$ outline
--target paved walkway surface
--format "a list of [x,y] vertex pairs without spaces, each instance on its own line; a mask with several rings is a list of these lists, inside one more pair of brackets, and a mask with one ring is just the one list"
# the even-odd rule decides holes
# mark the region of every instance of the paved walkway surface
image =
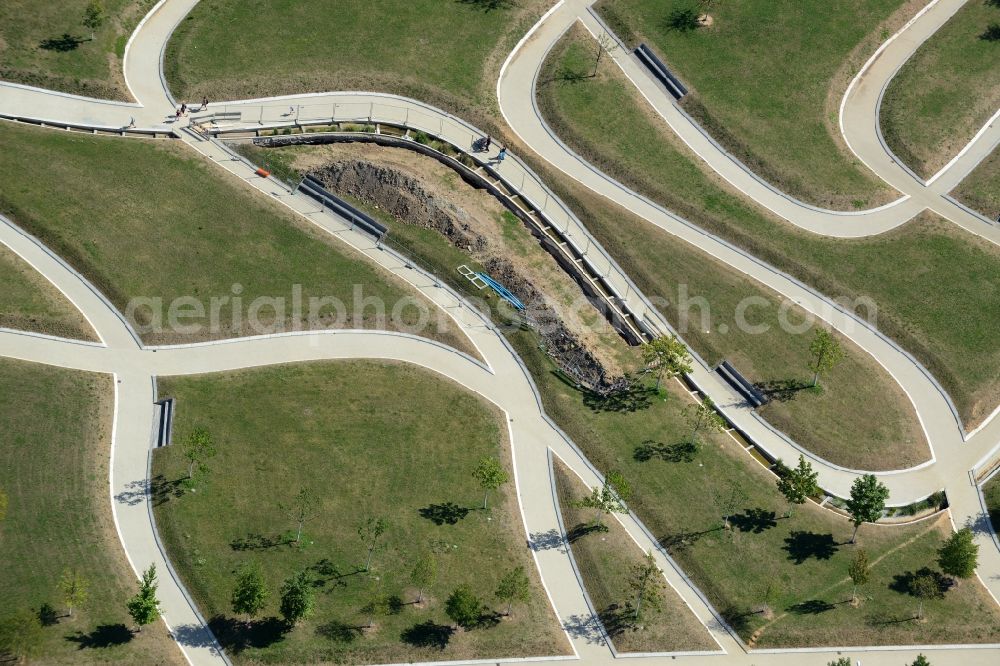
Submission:
[[[578,657],[589,663],[613,661],[579,586],[565,543],[559,538],[557,508],[552,496],[547,455],[553,451],[591,486],[600,481],[590,464],[544,414],[529,374],[500,334],[453,293],[409,265],[306,198],[259,177],[217,143],[188,132],[170,118],[174,103],[161,77],[162,53],[171,32],[198,0],[163,0],[151,11],[127,45],[125,76],[138,104],[103,102],[0,82],[0,115],[118,130],[134,119],[138,128],[175,132],[193,149],[366,255],[369,260],[402,278],[450,315],[485,360],[485,365],[432,341],[378,331],[343,331],[271,336],[174,347],[145,348],[114,307],[78,273],[7,220],[0,217],[0,240],[32,264],[83,312],[102,341],[96,344],[0,330],[0,355],[77,369],[115,374],[116,408],[112,458],[112,505],[123,545],[135,572],[157,563],[164,616],[190,663],[207,664],[227,661],[160,549],[149,506],[148,476],[155,376],[211,372],[278,363],[326,359],[371,358],[406,361],[448,377],[496,403],[510,418],[516,481],[526,529],[544,582]],[[925,370],[897,346],[805,286],[675,216],[605,176],[568,150],[546,127],[534,106],[533,81],[547,52],[568,27],[579,20],[596,35],[602,28],[584,0],[558,3],[515,49],[498,82],[498,94],[507,123],[544,159],[587,186],[707,252],[795,302],[842,331],[881,363],[909,394],[933,449],[934,461],[918,468],[879,475],[892,491],[892,503],[904,504],[945,488],[955,522],[984,524],[978,493],[968,473],[994,453],[1000,442],[1000,419],[990,418],[976,433],[964,433],[947,396]],[[866,136],[862,125],[871,123],[881,91],[910,53],[955,11],[960,1],[935,0],[867,65],[845,99],[842,121],[848,143],[868,166],[905,195],[900,201],[880,209],[848,214],[816,210],[773,190],[719,149],[622,53],[615,60],[668,122],[720,174],[757,201],[802,227],[835,236],[859,236],[886,230],[928,207],[977,234],[995,240],[993,226],[947,201],[941,194],[976,165],[997,142],[997,133],[988,125],[955,160],[927,183],[903,178],[905,167],[886,165],[884,143]],[[480,134],[477,129],[433,107],[397,97],[364,93],[330,93],[210,105],[211,110],[241,110],[239,123],[268,127],[325,118],[402,122],[468,147]],[[622,302],[662,333],[670,328],[576,218],[521,161],[512,156],[496,168],[502,178],[552,218],[608,280]],[[727,664],[822,664],[837,656],[830,650],[747,653],[673,562],[656,550],[667,579],[719,643],[719,655],[677,659],[707,659]],[[692,376],[735,422],[771,453],[792,460],[800,449],[767,426],[701,363]],[[925,648],[935,664],[984,664],[1000,662],[1000,649],[964,647],[947,649]],[[1000,552],[990,539],[988,525],[981,531],[980,577],[995,595],[1000,595]],[[811,456],[824,487],[844,496],[856,474]],[[864,664],[900,664],[914,659],[914,649],[879,648],[863,652]],[[635,517],[625,516],[621,523],[644,548],[657,546]]]

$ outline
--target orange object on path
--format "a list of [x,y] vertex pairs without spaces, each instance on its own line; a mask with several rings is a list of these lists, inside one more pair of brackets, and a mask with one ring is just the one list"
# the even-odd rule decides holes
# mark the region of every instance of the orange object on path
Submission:
[[258,168],[255,173],[263,178],[265,178],[269,177],[270,173],[262,168]]

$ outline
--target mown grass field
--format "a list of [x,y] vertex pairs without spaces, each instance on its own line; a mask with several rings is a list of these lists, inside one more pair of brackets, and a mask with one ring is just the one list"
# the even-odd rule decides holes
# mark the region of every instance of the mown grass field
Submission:
[[444,107],[472,121],[490,117],[495,110],[495,75],[511,47],[550,4],[542,0],[441,0],[342,0],[321,11],[317,5],[289,0],[270,1],[206,0],[200,2],[176,30],[166,50],[165,70],[170,87],[177,99],[236,99],[297,93],[348,90],[380,91],[404,95]]
[[[495,408],[441,377],[409,365],[368,362],[339,362],[274,367],[219,375],[159,379],[159,394],[177,397],[177,441],[197,426],[211,431],[219,450],[207,474],[197,476],[189,490],[180,446],[161,449],[154,454],[155,516],[172,562],[222,642],[240,663],[299,662],[389,663],[565,654],[569,648],[539,581],[525,539],[512,481],[491,495],[490,510],[482,510],[483,495],[471,472],[483,456],[498,456],[509,471],[510,455],[503,418]],[[515,605],[510,619],[489,616],[484,627],[455,632],[443,609],[448,596],[461,582],[471,585],[490,611],[504,608],[493,597],[500,575],[520,564],[532,579],[530,602]],[[236,568],[247,561],[259,563],[272,593],[261,619],[247,628],[231,613],[229,602]],[[300,570],[308,571],[316,590],[316,614],[287,633],[276,619],[281,581]],[[317,514],[305,523],[302,546],[272,543],[296,527],[282,508],[303,487],[317,494]],[[418,593],[408,579],[416,558],[429,551],[437,560],[438,578],[425,592],[425,605],[413,605]],[[389,524],[367,574],[361,571],[367,548],[356,529],[367,517],[384,517]],[[370,618],[363,609],[375,592],[398,598],[397,607],[375,616],[376,630],[362,630]]]
[[[154,623],[135,636],[125,605],[138,586],[115,532],[108,494],[108,466],[114,388],[110,376],[83,373],[0,358],[0,420],[4,428],[0,443],[0,487],[9,499],[6,516],[0,523],[0,618],[25,609],[38,613],[46,602],[53,607],[55,617],[44,629],[35,659],[37,663],[70,665],[105,663],[150,664],[186,664],[162,623]],[[57,585],[65,569],[76,569],[89,583],[88,600],[69,617]]]
[[[687,0],[602,0],[597,8],[613,30],[632,47],[646,40],[692,91],[682,105],[724,146],[762,177],[780,189],[809,203],[841,209],[866,208],[893,197],[891,191],[855,159],[838,138],[836,111],[846,80],[889,34],[883,29],[894,12],[905,3],[901,0],[801,0],[793,3],[735,2],[694,3]],[[671,27],[670,17],[674,12],[692,7],[713,17],[713,25],[681,32]],[[857,61],[852,72],[842,71],[848,62]]]
[[1000,39],[991,40],[982,38],[990,23],[1000,24],[1000,8],[981,0],[971,0],[917,50],[893,78],[885,92],[880,112],[880,122],[883,134],[891,150],[906,164],[925,179],[933,175],[964,147],[1000,106],[1000,69],[996,66],[1000,55]]
[[[986,590],[977,581],[966,581],[943,597],[925,602],[926,623],[916,621],[917,599],[899,588],[909,574],[925,567],[936,569],[936,549],[951,529],[946,515],[905,526],[861,526],[857,546],[848,544],[853,527],[847,519],[810,503],[794,509],[791,517],[784,517],[789,506],[775,488],[775,477],[746,453],[727,434],[705,437],[700,451],[689,458],[675,455],[689,433],[681,412],[693,400],[672,381],[667,401],[653,400],[635,411],[604,411],[558,376],[527,335],[513,335],[514,345],[529,366],[541,393],[546,410],[600,470],[618,469],[630,483],[634,495],[629,505],[743,638],[762,648],[832,645],[883,645],[990,641],[1000,627],[1000,612]],[[857,609],[848,603],[852,588],[846,570],[858,546],[865,549],[873,565],[871,582],[860,590],[864,602]],[[735,487],[745,494],[731,518],[732,530],[723,530],[722,507]],[[636,454],[650,447],[657,453],[651,457]]]
[[0,79],[87,96],[120,100],[131,100],[122,73],[124,47],[134,28],[157,0],[106,0],[102,3],[105,21],[93,32],[82,24],[89,0],[61,0],[57,2],[39,2],[31,0],[5,0],[0,6]]
[[95,334],[80,312],[53,286],[26,262],[5,246],[0,243],[0,282],[3,286],[3,294],[0,298],[0,328],[23,330],[79,339],[96,340]]
[[[549,123],[573,148],[614,177],[645,194],[695,224],[726,239],[836,299],[872,299],[877,306],[875,325],[913,354],[935,375],[951,396],[968,428],[974,426],[1000,402],[1000,349],[990,343],[992,324],[1000,315],[1000,251],[941,219],[924,216],[893,231],[870,239],[848,240],[823,238],[796,229],[753,206],[701,171],[694,158],[679,145],[665,123],[652,115],[612,64],[594,78],[575,83],[557,80],[539,89],[540,103]],[[591,215],[591,229],[637,281],[643,277],[631,269],[645,262],[651,294],[668,285],[701,278],[703,258],[694,262],[663,259],[692,256],[678,241],[656,229],[613,221],[623,216],[619,213],[602,224],[601,216]],[[565,39],[553,52],[545,71],[582,71],[592,47],[577,33]],[[757,372],[754,381],[781,379],[786,375]],[[664,277],[664,273],[686,271],[686,280]],[[601,114],[602,108],[616,108],[614,119]],[[755,343],[743,340],[735,349],[747,349]],[[691,337],[696,348],[705,342]]]
[[982,162],[952,191],[951,195],[973,209],[981,213],[992,220],[1000,219],[1000,149],[996,149]]
[[[195,156],[183,146],[164,142],[124,140],[1,124],[0,142],[19,145],[0,165],[0,174],[6,185],[0,196],[0,210],[39,238],[97,285],[137,325],[147,343],[175,343],[306,328],[405,328],[418,321],[419,314],[411,304],[399,309],[397,318],[390,315],[402,298],[416,298],[409,286],[369,264],[364,257]],[[417,298],[431,310],[430,322],[422,334],[465,349],[469,346],[464,335],[445,320],[440,327],[432,305]],[[179,297],[195,300],[203,309],[177,306],[176,313],[191,312],[192,316],[175,317],[179,326],[170,326],[170,307]],[[317,304],[311,317],[309,303],[312,298],[336,298],[343,306]],[[366,297],[382,301],[386,315],[381,322],[374,305],[363,306]],[[159,306],[149,301],[129,311],[129,302],[136,299],[161,299]],[[300,311],[295,313],[295,289],[300,289]],[[284,306],[270,304],[260,299],[283,299]],[[157,327],[154,311],[160,313],[162,326]],[[212,298],[219,304],[213,317]]]
[[636,593],[629,585],[632,569],[643,564],[643,553],[620,524],[612,517],[605,520],[606,531],[592,529],[593,513],[573,504],[590,491],[575,474],[556,458],[553,467],[562,516],[574,558],[592,602],[618,652],[661,652],[717,650],[718,646],[673,588],[663,582],[659,610],[647,609],[637,624],[630,619],[627,604],[634,601]]

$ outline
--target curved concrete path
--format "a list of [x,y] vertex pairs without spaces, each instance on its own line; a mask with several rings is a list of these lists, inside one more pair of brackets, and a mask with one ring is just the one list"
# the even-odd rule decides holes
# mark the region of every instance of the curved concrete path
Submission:
[[[155,375],[235,368],[250,347],[256,364],[310,359],[367,357],[396,358],[396,350],[404,350],[406,361],[420,363],[482,393],[511,415],[518,491],[529,535],[545,535],[554,529],[555,508],[550,494],[547,468],[537,455],[551,448],[590,483],[597,483],[596,474],[570,443],[545,419],[527,373],[502,338],[451,294],[395,257],[372,246],[369,239],[346,230],[344,221],[304,208],[300,197],[276,190],[268,181],[247,177],[250,184],[269,192],[406,280],[453,316],[487,361],[487,368],[433,343],[376,332],[346,332],[274,337],[176,348],[144,349],[105,300],[50,254],[46,276],[84,310],[104,342],[103,346],[8,332],[0,332],[0,355],[116,374],[119,382],[112,480],[116,514],[123,542],[136,570],[161,557],[146,502],[146,470],[152,414],[152,379]],[[910,394],[936,422],[924,424],[939,459],[933,466],[882,477],[893,486],[894,500],[946,486],[957,520],[980,516],[980,510],[970,512],[967,495],[976,493],[966,474],[999,440],[995,419],[963,445],[961,429],[954,420],[940,417],[951,409],[930,378],[910,361],[908,369],[900,359],[898,379]],[[159,78],[160,57],[171,30],[196,2],[192,0],[161,1],[129,44],[125,73],[151,127],[173,106]],[[576,651],[588,661],[607,661],[609,654],[597,634],[564,548],[538,549],[535,556],[559,616],[570,631]],[[0,113],[23,102],[17,112],[26,116],[38,109],[64,118],[92,113],[92,124],[113,127],[110,117],[129,107],[22,89],[17,103],[10,103],[9,86],[0,85]],[[192,662],[209,663],[221,659],[177,581],[172,579],[173,593],[164,595],[165,616]],[[719,658],[727,663],[750,663],[739,644],[721,627],[702,597],[660,553],[661,567],[700,619],[708,625],[727,655]],[[46,251],[9,225],[0,226],[2,241],[34,256],[33,265],[39,266]],[[756,267],[766,284],[794,292],[793,285],[749,257],[728,256],[740,269]],[[189,143],[240,176],[240,162],[233,162],[215,142],[204,142],[182,133]],[[975,663],[988,652],[969,648],[940,653],[934,663]],[[989,587],[997,588],[1000,571],[1000,551],[986,553],[980,568]],[[820,463],[821,480],[832,489],[848,484],[855,474]],[[868,652],[866,663],[897,663],[901,654],[888,648]],[[799,652],[770,655],[753,654],[753,662],[801,663]],[[648,535],[631,516],[622,520],[640,543],[653,547]],[[618,186],[609,190],[615,197],[637,196]],[[541,155],[547,159],[566,151],[558,145]],[[642,297],[628,292],[628,277],[622,274],[625,299]],[[878,348],[879,354],[906,356],[898,350]],[[823,298],[813,294],[815,309],[826,307]],[[709,245],[719,243],[692,228],[683,231],[708,238]],[[451,117],[437,117],[443,132]],[[581,229],[578,242],[591,241],[588,233]],[[86,291],[96,296],[99,303],[85,298]],[[708,386],[710,396],[724,389]],[[726,409],[737,413],[740,407],[731,403]],[[713,248],[725,255],[726,246]],[[843,327],[856,325],[840,319]],[[359,96],[347,94],[354,104]]]

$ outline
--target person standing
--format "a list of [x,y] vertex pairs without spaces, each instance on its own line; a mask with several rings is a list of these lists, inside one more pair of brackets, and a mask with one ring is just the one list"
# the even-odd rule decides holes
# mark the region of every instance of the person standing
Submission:
[[199,110],[204,111],[207,107],[209,102],[207,96],[204,96],[202,102],[201,109]]
[[489,150],[491,146],[492,139],[491,137],[488,133],[485,139],[484,150],[485,151],[489,151]]
[[506,158],[506,154],[507,152],[505,147],[501,147],[497,157],[497,162],[501,162]]

